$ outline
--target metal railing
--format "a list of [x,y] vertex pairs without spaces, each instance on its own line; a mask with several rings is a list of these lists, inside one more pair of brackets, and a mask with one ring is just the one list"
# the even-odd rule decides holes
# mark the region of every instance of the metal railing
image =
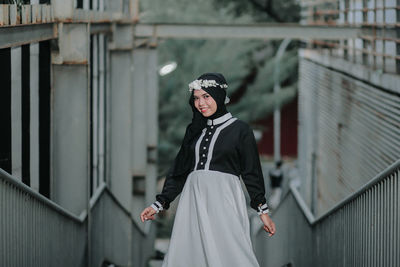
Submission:
[[326,0],[313,1],[309,0],[302,0],[301,4],[303,8],[302,15],[302,23],[309,25],[336,25],[344,28],[349,27],[361,27],[363,32],[358,37],[347,40],[337,41],[312,41],[311,44],[317,48],[324,48],[329,49],[329,53],[334,56],[343,58],[354,63],[366,65],[372,69],[390,73],[400,73],[400,55],[399,57],[400,41],[398,32],[399,22],[399,17],[398,13],[400,8],[398,1],[390,0],[340,0],[338,1]]
[[[142,266],[146,256],[132,258],[134,242],[144,242],[147,236],[141,231],[131,219],[131,215],[112,194],[104,183],[97,189],[90,202],[91,221],[88,228],[87,221],[87,212],[83,211],[79,217],[73,214],[39,194],[4,171],[0,168],[0,266],[12,267],[52,266],[88,266],[90,256],[90,266],[100,266],[104,262],[111,263],[121,266]],[[88,252],[88,235],[91,245]]]
[[277,226],[277,233],[269,240],[261,228],[255,241],[261,266],[279,267],[289,264],[293,266],[372,266],[400,266],[400,219],[399,202],[400,184],[399,180],[400,172],[400,161],[399,159],[356,192],[316,219],[312,214],[295,187],[291,186],[290,190],[285,196],[280,205],[272,216]]
[[26,186],[0,168],[0,266],[16,266],[20,267],[25,266],[85,266],[85,254],[86,240],[84,220],[84,214],[81,218],[76,216]]

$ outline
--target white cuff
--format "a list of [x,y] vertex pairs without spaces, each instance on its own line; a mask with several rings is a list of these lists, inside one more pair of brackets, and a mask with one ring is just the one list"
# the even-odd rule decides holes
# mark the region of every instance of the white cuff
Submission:
[[268,214],[269,213],[269,209],[267,204],[266,203],[264,204],[263,205],[258,207],[258,215],[264,214]]
[[163,210],[163,207],[159,201],[155,201],[157,202],[154,202],[151,206],[156,212],[157,213],[158,213]]

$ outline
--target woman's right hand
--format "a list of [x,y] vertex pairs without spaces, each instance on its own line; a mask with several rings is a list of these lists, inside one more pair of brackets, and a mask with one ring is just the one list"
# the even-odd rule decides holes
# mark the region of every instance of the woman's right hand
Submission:
[[154,214],[155,216],[156,212],[150,205],[149,207],[145,208],[142,212],[140,216],[141,217],[141,221],[144,222],[146,220],[153,220],[155,219]]
[[264,225],[264,230],[271,236],[275,234],[276,230],[275,224],[269,216],[268,214],[261,214],[260,217]]

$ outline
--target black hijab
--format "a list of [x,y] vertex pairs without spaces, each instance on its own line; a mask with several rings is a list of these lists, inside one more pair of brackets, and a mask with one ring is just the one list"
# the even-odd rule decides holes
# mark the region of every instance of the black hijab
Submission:
[[[214,114],[208,117],[204,117],[196,108],[194,104],[194,90],[196,89],[191,88],[191,95],[189,100],[189,104],[191,107],[193,113],[192,122],[187,126],[185,135],[180,149],[176,157],[173,165],[168,172],[167,177],[171,176],[176,179],[186,178],[190,171],[193,169],[195,161],[194,153],[191,149],[191,145],[201,133],[202,130],[206,127],[208,119],[214,119],[220,117],[228,112],[225,103],[229,102],[229,100],[226,96],[227,83],[223,75],[219,73],[206,73],[198,77],[196,81],[200,85],[202,90],[206,91],[216,101],[217,109]],[[205,85],[201,82],[205,80],[208,81],[216,81],[209,83],[212,85]]]

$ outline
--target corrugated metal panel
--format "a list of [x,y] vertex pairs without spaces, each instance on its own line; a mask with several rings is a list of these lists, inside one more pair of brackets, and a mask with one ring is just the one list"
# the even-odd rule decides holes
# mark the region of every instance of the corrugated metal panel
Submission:
[[317,87],[309,85],[313,83],[313,79],[307,71],[307,69],[302,68],[302,62],[301,60],[299,70],[299,114],[299,124],[298,147],[298,156],[300,176],[304,179],[302,185],[301,192],[307,204],[311,207],[312,205],[312,182],[314,166],[313,160],[316,149],[318,128],[316,128],[318,103],[316,100],[316,91]]
[[400,266],[400,212],[399,207],[400,179],[400,159],[383,171],[361,189],[317,219],[312,216],[297,190],[293,186],[271,218],[276,222],[277,233],[270,239],[261,227],[256,239],[256,243],[258,254],[264,266],[288,266],[287,263],[297,267],[322,266],[328,267],[349,266],[374,267],[379,266]]
[[[339,72],[332,70],[303,58],[300,62],[300,72],[299,107],[301,122],[300,121],[299,152],[303,177],[312,177],[312,152],[316,151],[316,175],[318,182],[318,215],[323,212],[370,180],[375,175],[400,157],[400,96],[357,80]],[[312,183],[310,181],[304,185],[310,187]],[[310,192],[303,192],[306,196]]]

